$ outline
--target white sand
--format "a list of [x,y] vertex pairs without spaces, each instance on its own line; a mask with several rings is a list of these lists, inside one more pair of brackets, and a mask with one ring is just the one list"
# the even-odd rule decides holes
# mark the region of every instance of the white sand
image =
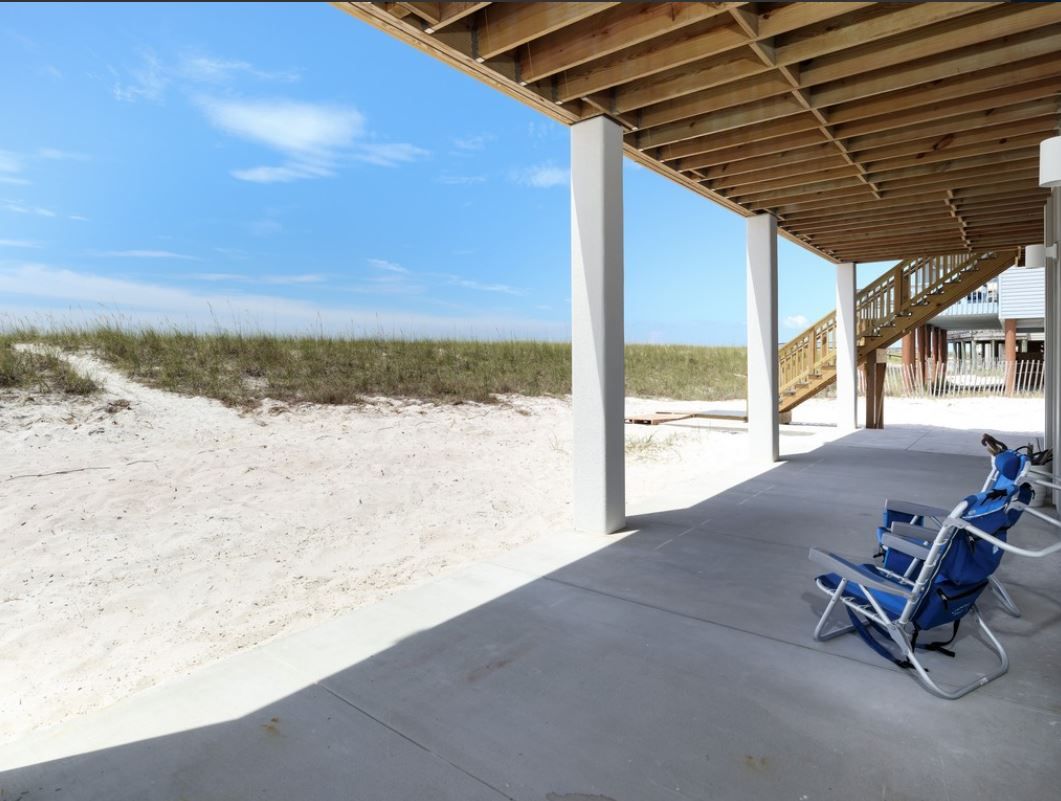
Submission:
[[[318,622],[406,586],[567,527],[570,499],[571,407],[566,400],[511,398],[498,405],[439,406],[383,400],[362,407],[278,406],[244,414],[205,399],[176,396],[135,385],[92,359],[77,357],[74,365],[104,381],[105,393],[91,400],[0,398],[0,537],[6,558],[0,564],[0,741],[77,716],[238,650]],[[650,499],[693,475],[716,489],[751,474],[732,460],[745,448],[741,426],[718,422],[648,428],[628,426],[628,500],[631,510],[651,508]],[[940,419],[940,402],[888,401],[888,420],[986,428],[1001,415],[1024,417],[1033,429],[1042,401],[951,401]],[[830,427],[786,426],[784,450],[806,450],[836,435]],[[797,421],[830,421],[830,402],[815,400],[798,409]],[[702,407],[706,404],[629,400],[631,411]],[[110,401],[130,400],[128,409],[107,411]],[[738,409],[740,401],[712,406]]]

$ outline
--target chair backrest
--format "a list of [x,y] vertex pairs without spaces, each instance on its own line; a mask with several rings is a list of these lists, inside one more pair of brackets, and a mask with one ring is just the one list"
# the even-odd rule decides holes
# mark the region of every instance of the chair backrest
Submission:
[[1008,513],[1009,517],[1008,527],[1012,527],[1020,518],[1025,504],[1029,503],[1034,493],[1031,483],[1025,480],[1032,463],[1028,455],[1012,450],[1005,450],[995,455],[992,460],[993,468],[984,490],[1001,490],[1017,487],[1017,500],[1023,504],[1010,509]]
[[[903,622],[911,622],[920,629],[927,629],[960,619],[968,611],[987,585],[989,578],[999,565],[1003,552],[992,544],[952,525],[944,524],[940,529],[916,578],[913,596],[908,602],[902,616]],[[1015,460],[1006,458],[1001,465],[995,464],[999,474],[998,486],[967,497],[952,510],[950,517],[965,520],[982,531],[1005,541],[1008,528],[1019,518],[1022,507],[1017,502],[1027,503],[1031,489],[1023,480],[1028,468],[1028,458],[1021,454],[1014,454]]]

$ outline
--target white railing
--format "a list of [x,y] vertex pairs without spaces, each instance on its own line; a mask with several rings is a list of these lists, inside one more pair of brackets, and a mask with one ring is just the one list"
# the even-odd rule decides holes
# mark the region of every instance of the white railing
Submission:
[[997,294],[973,293],[952,305],[943,311],[940,316],[990,316],[997,317],[999,312],[999,303]]

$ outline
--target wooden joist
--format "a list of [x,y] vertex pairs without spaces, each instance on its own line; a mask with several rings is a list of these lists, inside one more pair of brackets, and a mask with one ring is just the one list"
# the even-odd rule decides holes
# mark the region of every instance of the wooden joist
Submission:
[[560,101],[565,102],[590,94],[610,89],[634,80],[697,61],[712,53],[720,53],[744,46],[748,40],[736,25],[725,23],[726,17],[719,16],[678,30],[620,52],[609,55],[563,73],[557,82],[557,94]]
[[520,55],[522,81],[534,82],[666,34],[725,13],[725,6],[721,3],[619,3],[615,7],[528,43]]
[[789,65],[858,47],[865,48],[874,42],[914,31],[921,31],[928,25],[983,10],[990,4],[978,2],[935,2],[914,4],[875,4],[859,11],[860,18],[853,19],[849,24],[839,27],[820,23],[786,36],[775,46],[775,62],[780,65]]
[[477,27],[478,35],[478,49],[477,58],[483,60],[490,59],[540,37],[618,5],[610,2],[561,2],[509,3],[490,3],[480,14],[481,18]]

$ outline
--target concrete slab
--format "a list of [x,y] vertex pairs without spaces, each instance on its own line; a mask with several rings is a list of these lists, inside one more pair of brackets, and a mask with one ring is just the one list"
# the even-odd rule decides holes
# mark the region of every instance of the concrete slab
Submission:
[[[444,630],[434,630],[353,670],[325,679],[325,684],[379,718],[519,799],[572,798],[649,799],[692,798],[732,799],[909,797],[914,798],[1040,798],[1049,791],[1058,716],[1026,709],[1017,717],[1006,703],[984,696],[973,703],[953,707],[912,690],[908,677],[641,605],[543,580],[463,617],[459,647],[452,647]],[[961,749],[941,748],[937,731],[908,725],[927,716],[941,716],[963,733]],[[1004,765],[1012,760],[1021,765],[1023,791],[1012,788],[1010,777],[981,775],[978,762],[989,751]],[[1023,734],[1021,747],[1008,738]]]
[[438,799],[495,801],[508,797],[342,700],[323,687],[309,687],[234,720],[34,765],[0,776],[0,791],[5,798],[128,801],[171,801],[175,799],[320,799]]
[[[1054,797],[1061,775],[1061,594],[1055,564],[1008,559],[1001,574],[1026,614],[1009,619],[985,600],[987,615],[1014,659],[1009,675],[955,703],[937,699],[850,636],[820,645],[809,636],[825,599],[813,587],[805,549],[813,543],[864,558],[870,553],[881,500],[890,495],[939,504],[977,489],[988,469],[985,457],[867,446],[842,440],[714,493],[697,489],[695,477],[673,491],[692,502],[632,517],[626,534],[585,538],[563,532],[297,635],[276,641],[61,728],[0,749],[0,799],[306,798],[609,801],[893,798],[1038,801]],[[930,666],[942,680],[979,665],[987,653],[972,630],[962,630],[956,661],[935,654]],[[1022,542],[1046,541],[1041,524],[1021,522]]]
[[[958,455],[982,456],[984,452],[979,440],[981,432],[972,432],[961,429],[924,425],[912,425],[908,424],[890,425],[886,423],[885,429],[861,429],[837,441],[851,446],[895,450],[910,450]],[[1014,447],[1043,438],[1041,432],[993,427],[989,431],[999,439]],[[1006,421],[1007,426],[1018,421]]]

